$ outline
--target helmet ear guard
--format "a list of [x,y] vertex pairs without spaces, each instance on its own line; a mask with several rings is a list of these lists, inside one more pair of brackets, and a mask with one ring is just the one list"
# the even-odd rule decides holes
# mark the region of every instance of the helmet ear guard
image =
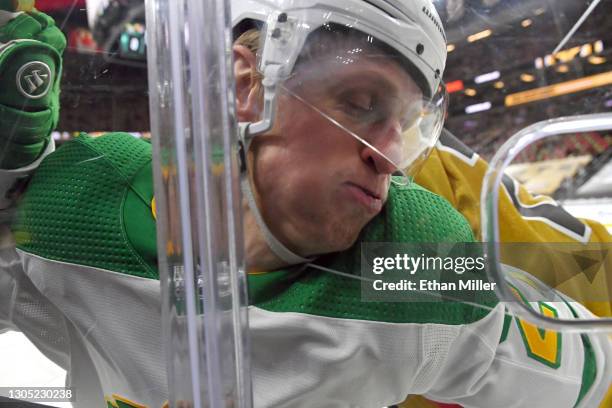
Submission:
[[266,25],[261,34],[264,45],[258,55],[258,63],[259,69],[263,76],[262,84],[263,88],[263,116],[261,121],[251,124],[245,128],[243,138],[247,139],[266,132],[273,127],[274,115],[278,85],[290,75],[292,66],[297,56],[296,50],[300,50],[305,39],[298,34],[299,23],[294,17],[289,17],[287,13],[278,11],[270,14]]
[[302,47],[305,39],[304,30],[300,30],[301,23],[296,17],[283,11],[278,11],[270,14],[262,32],[263,46],[258,56],[259,60],[259,68],[264,73],[268,65],[279,65],[283,68],[278,72],[288,76],[299,51]]

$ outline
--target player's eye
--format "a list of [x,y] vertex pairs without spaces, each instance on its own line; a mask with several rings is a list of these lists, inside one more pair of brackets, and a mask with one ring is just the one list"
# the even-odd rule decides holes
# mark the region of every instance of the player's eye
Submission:
[[342,112],[346,114],[353,119],[361,121],[372,121],[376,113],[376,97],[370,92],[359,91],[357,92],[348,92],[340,96],[339,106]]

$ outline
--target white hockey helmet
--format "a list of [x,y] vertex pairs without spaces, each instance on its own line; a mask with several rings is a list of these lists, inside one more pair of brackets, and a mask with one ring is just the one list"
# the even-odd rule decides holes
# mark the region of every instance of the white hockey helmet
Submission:
[[[395,167],[399,173],[410,176],[416,173],[438,139],[446,112],[447,96],[441,78],[446,58],[446,38],[438,15],[430,0],[232,0],[232,22],[235,37],[250,28],[260,28],[260,46],[258,52],[258,70],[263,75],[264,95],[263,116],[260,122],[242,125],[244,139],[267,132],[273,126],[276,96],[281,89],[299,99],[364,144],[372,148]],[[307,42],[308,37],[322,30],[336,34],[350,32],[361,36],[361,44],[373,46],[395,59],[404,68],[420,90],[419,94],[385,101],[377,107],[373,106],[362,115],[363,123],[358,126],[347,122],[322,109],[287,83],[305,50],[313,41]],[[369,138],[367,128],[373,121],[391,115],[402,115],[399,143],[394,143],[392,148],[381,148]],[[347,42],[346,49],[333,51],[331,58],[344,64],[355,61],[360,57],[354,51],[363,51],[361,45],[354,42]],[[320,63],[311,69],[310,78],[316,82],[320,78],[333,75],[331,64]],[[308,84],[302,84],[300,88],[307,88]]]
[[267,65],[279,63],[285,76],[291,72],[308,35],[324,25],[332,23],[353,28],[371,36],[396,50],[415,66],[426,81],[428,89],[424,89],[425,94],[430,96],[436,93],[445,67],[447,53],[446,38],[440,19],[431,0],[232,0],[232,24],[234,28],[249,27],[249,22],[262,22],[266,30],[265,42],[260,59],[260,71],[265,74]]

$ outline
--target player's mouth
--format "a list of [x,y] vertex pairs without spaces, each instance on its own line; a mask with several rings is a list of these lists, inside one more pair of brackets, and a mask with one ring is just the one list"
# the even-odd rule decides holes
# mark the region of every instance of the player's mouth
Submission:
[[359,185],[348,181],[345,185],[347,191],[353,199],[363,206],[369,213],[376,214],[381,211],[383,204],[383,199],[381,195],[371,190],[364,186]]

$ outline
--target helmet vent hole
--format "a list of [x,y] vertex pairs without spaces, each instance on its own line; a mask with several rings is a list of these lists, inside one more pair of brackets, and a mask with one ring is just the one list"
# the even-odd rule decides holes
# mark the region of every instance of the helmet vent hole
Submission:
[[418,55],[421,55],[424,51],[424,45],[420,43],[419,43],[416,48],[416,51]]

